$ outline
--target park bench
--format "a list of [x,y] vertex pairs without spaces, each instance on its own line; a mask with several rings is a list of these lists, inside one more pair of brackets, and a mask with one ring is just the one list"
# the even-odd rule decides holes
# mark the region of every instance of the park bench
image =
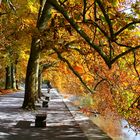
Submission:
[[35,106],[38,108],[44,107],[48,107],[49,97],[50,96],[44,96],[42,97],[40,98],[42,99],[38,99],[35,103]]
[[48,100],[43,100],[42,105],[42,107],[48,107]]
[[48,102],[50,97],[49,96],[45,96],[45,100],[48,100]]
[[44,100],[43,98],[42,101],[42,107],[48,107],[49,97],[50,96],[45,96]]
[[35,127],[46,127],[46,120],[47,116],[46,112],[44,113],[42,113],[36,114],[35,123]]

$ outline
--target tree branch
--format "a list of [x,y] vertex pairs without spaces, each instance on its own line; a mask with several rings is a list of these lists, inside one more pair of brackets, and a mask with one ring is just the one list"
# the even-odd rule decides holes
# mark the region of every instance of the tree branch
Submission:
[[129,27],[134,24],[140,23],[140,20],[136,21],[133,21],[123,27],[118,31],[113,35],[117,36],[122,32]]
[[65,12],[64,8],[59,5],[56,0],[48,0],[49,3],[53,6],[54,6],[54,8],[60,12],[71,25],[80,35],[81,37],[85,39],[85,40],[90,46],[96,50],[103,59],[109,68],[111,68],[110,61],[108,57],[102,50],[101,48],[100,50],[100,47],[94,44],[93,43],[92,39],[80,28],[70,15],[68,15],[66,11]]
[[66,0],[63,1],[63,2],[60,0],[58,0],[61,5],[65,6],[65,4],[64,3],[68,1]]
[[77,71],[75,71],[71,65],[68,60],[63,57],[62,56],[56,48],[53,48],[53,49],[57,54],[59,59],[66,63],[67,64],[69,68],[80,81],[84,86],[90,93],[94,93],[86,84],[81,77]]
[[131,48],[122,53],[118,55],[114,58],[111,60],[111,64],[112,64],[121,57],[135,50],[140,48],[140,45],[137,46],[132,48]]
[[57,62],[51,62],[53,63],[49,63],[43,64],[41,65],[42,69],[42,72],[47,69],[57,64]]
[[9,13],[4,13],[0,12],[0,16],[7,14]]
[[38,26],[40,18],[41,17],[43,8],[45,3],[44,0],[39,0],[39,5],[40,5],[38,14],[37,23]]
[[120,46],[128,48],[132,48],[132,47],[124,44],[118,43],[116,40],[115,43]]
[[134,62],[133,63],[134,69],[140,81],[140,76],[138,71],[136,67],[136,56],[135,51],[133,51],[134,57]]
[[102,2],[100,0],[96,0],[96,1],[98,4],[104,16],[109,27],[110,35],[111,40],[114,40],[114,32],[112,26],[111,20],[110,20],[108,15],[104,7]]
[[86,0],[83,0],[84,5],[83,12],[83,22],[86,22],[86,8],[87,4]]
[[134,104],[140,100],[140,96],[138,96],[133,102],[128,109],[129,110],[131,108],[133,108]]
[[91,24],[98,28],[104,35],[109,41],[109,36],[97,23],[91,20],[88,20],[87,23]]
[[39,21],[37,23],[37,27],[41,32],[43,29],[43,32],[46,28],[48,22],[51,17],[51,11],[52,7],[51,4],[49,4],[47,0],[46,1],[44,5],[45,6],[41,5],[43,6],[43,10],[42,10],[40,18],[39,16]]
[[97,9],[96,2],[94,2],[94,20],[97,21],[98,20],[97,17],[96,12],[97,14]]
[[15,13],[16,11],[16,9],[13,4],[10,0],[6,0],[7,3],[10,9],[11,8]]
[[94,90],[96,90],[97,86],[101,83],[107,79],[102,79],[94,86]]

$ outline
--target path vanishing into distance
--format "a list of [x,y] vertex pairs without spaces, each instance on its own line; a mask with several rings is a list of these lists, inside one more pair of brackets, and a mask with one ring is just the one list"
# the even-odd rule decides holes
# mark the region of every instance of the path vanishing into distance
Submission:
[[[89,118],[80,113],[79,109],[74,106],[67,100],[63,99],[63,97],[58,93],[56,89],[51,89],[50,95],[50,100],[48,104],[48,107],[38,107],[36,111],[25,111],[21,109],[22,104],[24,95],[24,91],[22,91],[10,94],[0,96],[0,140],[54,140],[111,140],[111,138],[98,127],[89,120]],[[41,113],[45,113],[47,114],[46,123],[46,127],[35,127],[35,121],[36,115]],[[43,94],[48,97],[47,90],[43,89],[42,90]]]

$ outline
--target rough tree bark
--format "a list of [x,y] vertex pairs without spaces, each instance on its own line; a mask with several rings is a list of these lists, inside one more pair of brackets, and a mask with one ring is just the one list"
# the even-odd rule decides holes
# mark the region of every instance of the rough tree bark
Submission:
[[41,98],[42,94],[41,92],[42,82],[42,69],[39,69],[38,78],[38,98]]
[[16,65],[15,64],[11,64],[11,83],[12,81],[11,85],[12,89],[17,89],[16,86]]
[[25,88],[25,93],[23,105],[24,110],[25,108],[28,109],[35,109],[35,105],[34,104],[36,97],[36,84],[37,80],[38,68],[39,63],[40,53],[39,45],[36,38],[33,38],[32,41],[31,48],[30,57],[28,62],[26,75]]
[[16,65],[13,63],[12,63],[6,67],[6,74],[5,85],[5,89],[16,89]]
[[6,74],[5,85],[5,89],[10,89],[12,87],[11,84],[12,83],[11,78],[11,66],[8,66],[4,69],[6,70]]
[[[26,75],[25,86],[25,92],[24,101],[22,107],[24,109],[28,109],[30,110],[35,109],[35,101],[37,97],[38,99],[38,82],[39,64],[40,54],[41,50],[40,41],[40,37],[38,35],[34,34],[32,38],[32,42],[31,46],[30,57],[28,62]],[[39,14],[37,23],[37,27],[36,27],[40,33],[44,31],[47,27],[47,24],[51,16],[50,11],[52,8],[52,7],[46,0],[45,5],[43,2],[45,1],[41,1],[41,6],[39,10]]]

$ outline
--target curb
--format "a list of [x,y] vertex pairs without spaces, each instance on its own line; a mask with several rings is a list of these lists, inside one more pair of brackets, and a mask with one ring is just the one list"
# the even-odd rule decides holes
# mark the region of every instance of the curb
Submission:
[[74,119],[80,127],[88,139],[89,140],[112,140],[112,138],[111,138],[102,130],[89,119],[90,118],[86,116],[82,113],[80,111],[78,108],[78,107],[72,105],[72,103],[68,100],[64,99],[62,95],[62,100],[63,100],[66,106],[72,115]]

